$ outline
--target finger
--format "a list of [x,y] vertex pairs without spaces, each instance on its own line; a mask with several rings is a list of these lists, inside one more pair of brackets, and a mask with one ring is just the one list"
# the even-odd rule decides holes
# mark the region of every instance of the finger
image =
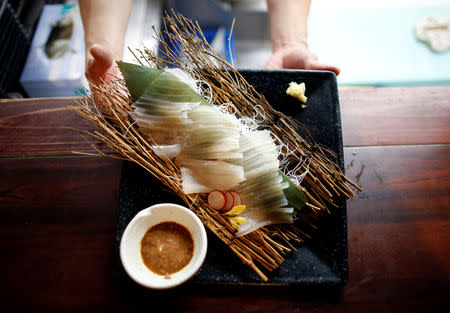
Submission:
[[92,73],[91,67],[92,69],[92,64],[94,61],[93,59],[89,59],[87,64],[86,67],[85,75],[88,80],[88,81],[92,81],[93,78],[91,77],[92,75],[91,71]]
[[321,63],[316,61],[314,61],[310,63],[309,69],[314,70],[318,70],[331,71],[335,73],[337,75],[339,75],[340,71],[340,69],[334,65],[324,64]]
[[281,59],[276,57],[277,56],[272,56],[267,62],[264,67],[266,69],[278,69],[282,68],[282,61]]
[[99,44],[93,44],[90,49],[90,53],[95,58],[93,59],[99,63],[97,64],[107,67],[111,67],[113,62],[113,56],[110,50]]
[[90,52],[94,59],[88,62],[87,69],[87,77],[88,77],[95,82],[99,82],[101,79],[105,79],[105,75],[113,64],[113,58],[112,54],[109,50],[99,44],[95,44],[90,48]]

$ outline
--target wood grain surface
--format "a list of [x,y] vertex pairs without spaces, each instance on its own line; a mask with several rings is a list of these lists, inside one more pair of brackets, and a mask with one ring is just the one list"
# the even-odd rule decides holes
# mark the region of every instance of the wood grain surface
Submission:
[[396,145],[419,144],[434,144],[449,143],[450,135],[450,86],[437,86],[433,87],[403,87],[381,88],[346,88],[339,91],[341,110],[341,116],[343,128],[343,141],[345,146]]
[[[348,202],[349,284],[341,288],[278,288],[267,286],[208,286],[189,284],[167,291],[146,290],[131,282],[122,285],[112,274],[117,201],[122,161],[96,157],[72,156],[70,151],[87,147],[77,133],[58,128],[66,123],[78,129],[84,123],[65,107],[71,99],[0,101],[0,246],[0,266],[2,270],[0,289],[0,304],[3,312],[243,312],[446,312],[450,307],[450,218],[449,207],[450,179],[450,152],[448,87],[423,87],[417,88],[386,88],[341,90],[342,118],[345,148],[345,164],[347,175],[364,188]],[[421,106],[413,100],[426,93],[433,95],[428,106]],[[408,116],[407,121],[399,122],[395,116]]]
[[[341,117],[343,128],[343,141],[345,146],[395,145],[416,144],[435,144],[450,143],[450,86],[439,86],[441,87],[349,88],[340,90]],[[67,107],[74,104],[72,98],[48,98],[39,99],[0,100],[0,156],[19,156],[70,155],[74,151],[93,151],[86,142],[75,129],[89,130],[89,126]],[[105,148],[102,143],[95,141],[99,146]]]
[[166,292],[147,291],[132,284],[122,286],[111,276],[118,187],[121,165],[119,161],[92,157],[28,158],[0,159],[0,171],[8,174],[1,177],[0,209],[4,217],[0,222],[0,243],[2,247],[0,258],[5,284],[0,284],[0,291],[5,305],[22,310],[31,309],[35,312],[96,310],[131,309],[145,309],[150,301],[167,301],[167,308],[184,312],[310,312],[344,312],[351,310],[369,312],[408,312],[413,304],[417,312],[437,312],[449,305],[446,296],[450,288],[450,215],[448,211],[448,191],[450,187],[450,146],[431,145],[426,146],[372,147],[345,148],[346,167],[349,177],[359,182],[364,189],[348,202],[349,250],[349,284],[341,289],[305,289],[241,287],[218,286],[213,289],[205,286],[190,285]]
[[[26,222],[31,223],[41,223],[41,222],[66,224],[84,222],[96,222],[104,220],[103,214],[109,215],[111,209],[116,209],[122,161],[109,158],[93,157],[82,157],[46,157],[17,159],[19,158],[0,159],[0,206],[4,214],[0,223],[10,224]],[[115,222],[115,220],[107,219],[107,222]]]
[[[71,155],[72,151],[87,152],[95,152],[77,130],[89,130],[90,126],[73,111],[67,107],[75,104],[72,98],[44,98],[40,99],[32,99],[0,100],[0,156],[32,156]],[[92,141],[103,147],[103,143]]]
[[348,224],[350,284],[344,290],[343,298],[350,302],[359,301],[384,305],[384,311],[398,304],[397,312],[412,306],[419,311],[439,312],[438,307],[442,308],[449,303],[445,296],[450,289],[450,222],[449,201],[450,179],[450,146],[429,145],[431,146],[406,146],[345,148],[347,174],[363,187],[363,191],[348,201]]

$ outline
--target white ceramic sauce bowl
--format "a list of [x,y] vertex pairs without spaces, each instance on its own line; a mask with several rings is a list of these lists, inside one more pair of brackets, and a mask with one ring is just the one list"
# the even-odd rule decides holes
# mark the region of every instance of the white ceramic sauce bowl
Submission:
[[[120,257],[124,268],[128,275],[137,283],[145,287],[155,289],[168,289],[179,285],[191,278],[198,270],[202,264],[205,258],[207,249],[207,237],[205,229],[201,221],[192,211],[185,207],[176,204],[166,203],[154,205],[139,212],[131,221],[126,228],[121,240],[120,247]],[[159,275],[149,270],[144,263],[141,254],[141,240],[149,229],[153,226],[163,222],[175,222],[185,227],[191,233],[194,244],[193,256],[189,263],[179,271],[169,275]]]

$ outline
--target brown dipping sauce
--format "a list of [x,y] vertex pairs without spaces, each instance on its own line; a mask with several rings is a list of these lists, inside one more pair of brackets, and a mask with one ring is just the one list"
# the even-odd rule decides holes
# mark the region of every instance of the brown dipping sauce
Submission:
[[145,265],[153,272],[160,275],[165,275],[172,274],[180,270],[189,263],[193,255],[194,242],[190,233],[185,227],[174,222],[162,222],[151,227],[144,236],[141,242],[141,254]]

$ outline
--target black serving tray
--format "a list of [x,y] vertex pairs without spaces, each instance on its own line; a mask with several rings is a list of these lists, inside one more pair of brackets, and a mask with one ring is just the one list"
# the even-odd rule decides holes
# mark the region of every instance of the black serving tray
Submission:
[[[319,228],[307,242],[299,246],[298,250],[287,254],[284,261],[279,268],[267,274],[269,282],[264,282],[256,273],[241,262],[224,244],[208,231],[208,251],[203,266],[190,281],[190,283],[221,284],[256,284],[338,286],[347,283],[348,272],[346,203],[344,199],[337,199],[338,208],[332,210],[332,214],[321,219]],[[324,145],[337,153],[339,166],[344,170],[342,135],[336,77],[333,72],[289,70],[248,70],[240,72],[257,91],[263,94],[273,107],[307,125],[316,142]],[[143,169],[133,163],[125,162],[123,168],[119,195],[118,218],[115,242],[115,258],[114,275],[129,280],[122,267],[119,255],[120,240],[127,225],[137,212],[153,204],[165,202],[184,204],[179,198]],[[286,95],[285,91],[291,81],[306,83],[307,108],[303,110],[298,100]],[[300,132],[305,139],[306,134]]]

